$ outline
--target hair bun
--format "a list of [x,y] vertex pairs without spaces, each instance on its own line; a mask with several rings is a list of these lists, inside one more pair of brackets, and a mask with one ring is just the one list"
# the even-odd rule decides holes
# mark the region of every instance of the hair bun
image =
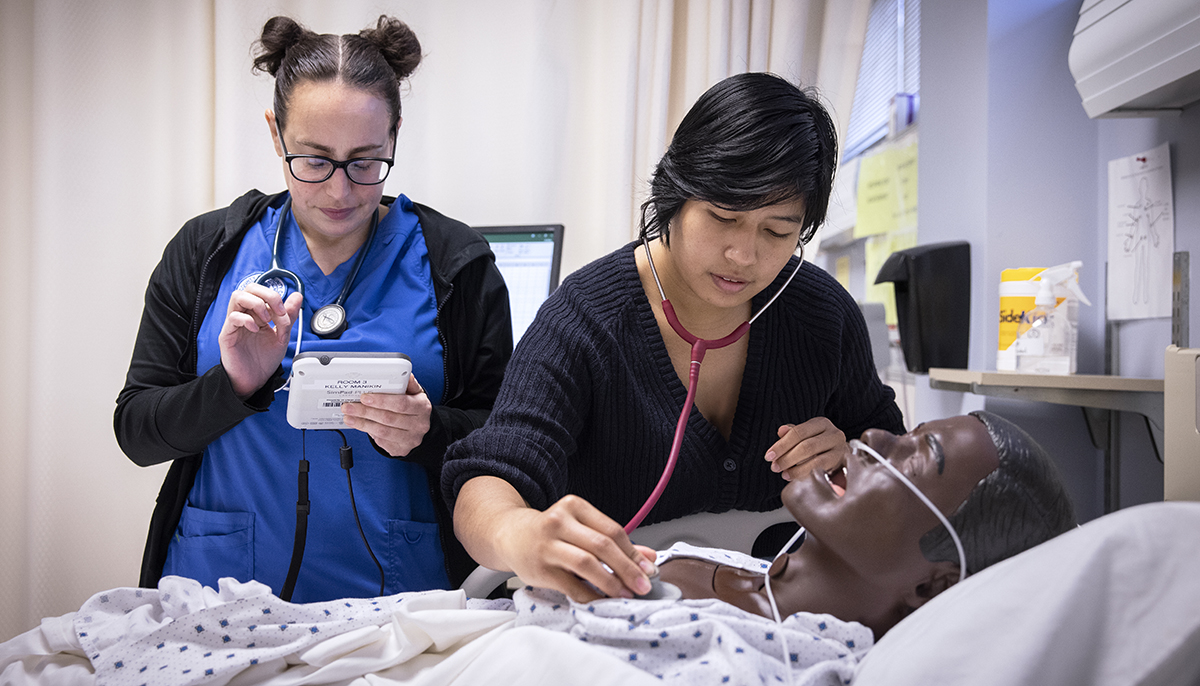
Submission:
[[415,71],[422,58],[420,43],[411,28],[401,20],[381,14],[374,28],[363,29],[358,35],[375,46],[395,73],[397,81],[403,80]]
[[268,73],[275,76],[289,48],[295,45],[306,38],[315,34],[302,26],[288,16],[276,16],[269,19],[264,25],[260,39],[256,43],[257,51],[253,65],[254,70]]

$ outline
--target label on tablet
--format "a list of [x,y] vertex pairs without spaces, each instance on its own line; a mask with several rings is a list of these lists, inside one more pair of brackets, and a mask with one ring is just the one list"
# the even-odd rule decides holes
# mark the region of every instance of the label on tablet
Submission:
[[406,392],[412,362],[402,353],[323,353],[302,353],[293,362],[287,411],[288,423],[296,428],[313,429],[345,429],[341,407],[345,402],[358,402],[363,393],[384,393],[401,394]]

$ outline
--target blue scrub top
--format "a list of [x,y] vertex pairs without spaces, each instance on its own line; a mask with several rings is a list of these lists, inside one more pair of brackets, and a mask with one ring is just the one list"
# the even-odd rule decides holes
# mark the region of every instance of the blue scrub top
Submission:
[[[277,392],[269,410],[247,418],[208,445],[167,557],[164,572],[192,578],[215,588],[219,578],[256,579],[280,592],[290,563],[295,532],[298,464],[302,456],[310,461],[307,545],[292,600],[298,603],[379,595],[379,573],[358,533],[345,472],[339,465],[340,436],[331,431],[297,431],[286,422],[288,392]],[[321,340],[307,328],[316,309],[337,299],[356,259],[350,258],[327,277],[313,260],[291,213],[283,222],[280,265],[298,275],[304,285],[302,352],[403,352],[411,358],[414,373],[435,405],[440,402],[443,386],[443,350],[436,326],[436,302],[426,244],[410,199],[400,195],[378,226],[361,268],[344,304],[349,325],[338,340]],[[423,467],[379,454],[363,431],[342,429],[353,449],[354,465],[350,473],[361,526],[386,575],[384,594],[449,587],[427,475]],[[233,291],[269,268],[280,209],[270,208],[247,233],[199,332],[197,374],[221,363],[217,338]],[[291,344],[282,364],[289,373],[299,327],[293,327]]]

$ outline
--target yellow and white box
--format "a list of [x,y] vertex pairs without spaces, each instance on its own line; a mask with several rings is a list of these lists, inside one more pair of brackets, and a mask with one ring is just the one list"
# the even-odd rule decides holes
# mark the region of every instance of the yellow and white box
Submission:
[[[1002,270],[999,291],[999,320],[996,371],[1032,371],[1040,373],[1076,373],[1078,303],[1091,304],[1078,286],[1078,272],[1082,265],[1081,260],[1049,268],[1031,267]],[[1018,352],[1027,349],[1019,339],[1018,333],[1023,319],[1033,310],[1042,279],[1049,280],[1053,287],[1056,304],[1054,310],[1060,314],[1057,318],[1066,328],[1067,356],[1048,367],[1049,359],[1037,367],[1020,363]]]

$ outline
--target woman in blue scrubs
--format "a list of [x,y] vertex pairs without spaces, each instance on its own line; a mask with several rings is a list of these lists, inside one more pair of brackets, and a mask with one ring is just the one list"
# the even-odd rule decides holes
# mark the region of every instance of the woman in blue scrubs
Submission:
[[[261,581],[280,593],[292,559],[297,519],[297,474],[301,459],[309,461],[307,538],[293,596],[296,602],[450,587],[473,566],[453,536],[448,512],[436,489],[445,446],[483,424],[495,399],[512,346],[507,293],[486,241],[471,229],[405,197],[383,197],[382,184],[393,164],[400,117],[399,85],[420,63],[420,43],[406,24],[389,16],[357,34],[317,35],[284,16],[267,21],[257,46],[255,68],[275,76],[274,108],[265,114],[288,191],[270,196],[251,190],[228,207],[194,218],[172,239],[150,281],[133,358],[115,415],[115,433],[125,453],[140,466],[172,461],[152,520],[140,583],[152,587],[162,575],[184,575],[216,588],[221,577]],[[370,394],[343,406],[344,436],[355,458],[352,470],[344,471],[338,457],[344,438],[334,431],[300,431],[287,424],[287,379],[302,326],[302,352],[400,352],[411,358],[413,371],[404,394]],[[345,308],[347,326],[340,334],[323,339],[309,328],[319,308],[335,302]],[[257,279],[275,264],[299,277],[304,294]]]

